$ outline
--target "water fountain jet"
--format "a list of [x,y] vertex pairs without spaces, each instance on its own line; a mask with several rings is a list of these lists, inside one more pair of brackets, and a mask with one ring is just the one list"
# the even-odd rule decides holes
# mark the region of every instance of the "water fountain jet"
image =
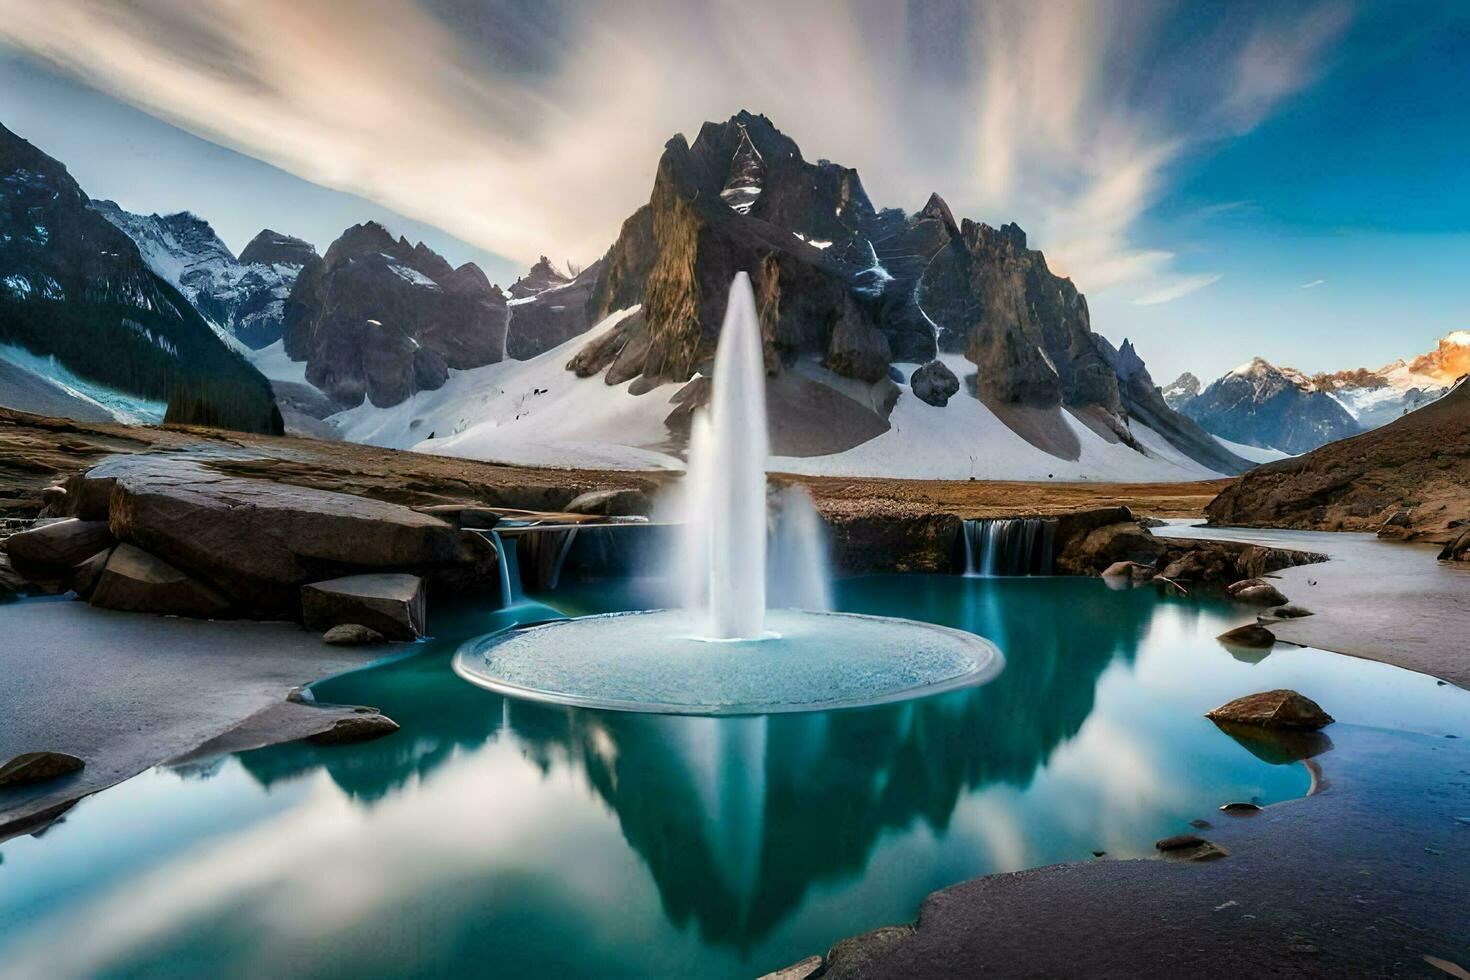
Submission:
[[716,354],[709,413],[695,415],[684,487],[684,525],[673,564],[683,608],[590,616],[480,637],[464,645],[455,657],[455,670],[469,681],[511,696],[591,708],[683,714],[763,714],[887,703],[983,683],[1002,669],[1003,657],[990,641],[963,631],[915,621],[825,611],[830,600],[821,547],[821,518],[799,486],[776,493],[772,580],[779,584],[774,603],[767,594],[768,520],[765,358],[756,305],[748,276],[740,272],[733,281]]

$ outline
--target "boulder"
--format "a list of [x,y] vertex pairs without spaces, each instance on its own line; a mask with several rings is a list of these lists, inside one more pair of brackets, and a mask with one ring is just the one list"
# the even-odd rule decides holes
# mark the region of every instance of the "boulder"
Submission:
[[384,641],[385,637],[379,632],[361,624],[353,623],[334,626],[324,632],[322,638],[324,642],[330,645],[345,646],[357,646],[377,644]]
[[1236,601],[1269,606],[1285,606],[1288,602],[1288,598],[1272,585],[1264,583],[1247,587],[1236,591],[1231,595]]
[[322,746],[332,746],[357,743],[374,740],[391,734],[399,730],[400,726],[391,719],[373,710],[367,710],[362,713],[337,719],[330,729],[308,737],[309,742]]
[[825,959],[828,973],[845,973],[849,975],[863,975],[876,959],[893,946],[909,938],[915,932],[912,925],[892,925],[878,928],[862,934],[839,941],[828,950]]
[[6,549],[13,569],[28,580],[42,582],[67,579],[75,566],[112,545],[113,541],[107,522],[68,519],[37,526],[10,536],[6,541]]
[[24,785],[55,779],[81,770],[85,764],[83,760],[69,754],[49,751],[22,753],[0,766],[0,788]]
[[1233,596],[1243,589],[1270,584],[1261,578],[1249,578],[1226,585],[1226,591],[1228,595]]
[[10,563],[8,555],[0,551],[0,597],[24,593],[28,588],[28,582],[24,577],[15,572]]
[[1269,621],[1278,621],[1305,617],[1315,615],[1312,611],[1304,607],[1294,604],[1288,604],[1270,609],[1258,617],[1258,621],[1264,622]]
[[1193,834],[1182,834],[1156,841],[1155,847],[1168,859],[1198,862],[1214,860],[1228,856],[1228,851],[1219,845]]
[[425,626],[425,599],[423,581],[419,576],[401,573],[378,573],[343,577],[305,585],[301,591],[301,605],[304,623],[308,629],[324,631],[339,625],[359,624],[376,631],[386,638],[396,640],[413,640],[424,634]]
[[100,579],[113,549],[109,548],[99,552],[88,559],[75,566],[71,576],[74,591],[83,599],[89,599]]
[[121,544],[110,553],[88,601],[94,606],[122,611],[143,612],[199,618],[213,618],[228,614],[231,604],[214,589],[159,558],[133,545]]
[[591,491],[578,495],[563,508],[566,513],[608,516],[644,516],[650,513],[651,503],[646,492],[636,488],[617,488],[607,490]]
[[170,457],[140,456],[111,459],[90,471],[88,479],[112,479],[111,528],[118,539],[137,545],[207,583],[229,598],[242,614],[257,618],[295,618],[300,614],[300,588],[308,582],[365,572],[407,570],[444,576],[489,573],[496,562],[493,547],[478,535],[407,507],[349,494],[226,475],[194,461]]
[[1269,630],[1259,624],[1248,624],[1228,631],[1217,637],[1220,642],[1228,646],[1234,646],[1255,649],[1268,649],[1275,644],[1275,636]]
[[1470,561],[1470,529],[1467,529],[1445,545],[1439,554],[1438,559],[1442,561]]
[[960,382],[950,368],[940,361],[933,360],[915,369],[909,381],[915,396],[928,404],[943,408],[960,389]]
[[1205,714],[1214,722],[1277,728],[1315,730],[1330,724],[1335,720],[1312,700],[1294,691],[1279,689],[1240,697]]
[[1152,580],[1158,573],[1151,566],[1128,560],[1122,560],[1113,563],[1101,572],[1101,577],[1108,580],[1123,582],[1136,586]]

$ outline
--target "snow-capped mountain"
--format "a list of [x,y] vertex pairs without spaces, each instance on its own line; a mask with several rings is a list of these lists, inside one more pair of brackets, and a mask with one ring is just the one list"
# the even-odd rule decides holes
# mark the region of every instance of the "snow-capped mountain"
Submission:
[[1376,370],[1360,369],[1315,376],[1314,381],[1341,403],[1366,428],[1376,428],[1442,397],[1459,378],[1470,372],[1470,330],[1453,331],[1439,341],[1435,350],[1409,360],[1399,359]]
[[1303,373],[1290,368],[1280,368],[1259,357],[1240,366],[1210,384],[1198,396],[1183,403],[1181,411],[1218,437],[1247,445],[1274,449],[1293,455],[1308,451],[1326,443],[1358,433],[1362,429],[1349,412]]
[[1161,388],[1161,394],[1169,407],[1177,411],[1186,402],[1199,395],[1202,389],[1201,383],[1197,376],[1189,372],[1185,372],[1168,385]]
[[181,291],[228,342],[237,341],[247,349],[260,349],[280,338],[284,314],[284,304],[303,267],[318,259],[314,247],[303,241],[268,229],[258,233],[237,259],[205,220],[187,212],[164,215],[140,215],[121,209],[114,201],[92,201],[90,206],[133,240],[151,270]]
[[[1188,372],[1161,392],[1167,401],[1222,439],[1298,454],[1328,442],[1387,424],[1442,397],[1458,379],[1470,372],[1470,331],[1460,329],[1439,340],[1435,350],[1408,360],[1400,359],[1375,370],[1364,368],[1309,375],[1291,368],[1277,368],[1259,357],[1227,374],[1202,392],[1190,393],[1191,381],[1197,389],[1198,381]],[[1349,427],[1343,417],[1344,413],[1354,424]],[[1340,413],[1325,402],[1334,401]]]
[[81,418],[198,423],[255,431],[280,432],[282,422],[265,379],[225,345],[176,288],[148,268],[134,242],[91,208],[90,201],[63,165],[0,125],[0,362],[0,403],[24,410],[52,412]]
[[[425,451],[548,465],[678,467],[693,413],[708,401],[710,366],[733,273],[750,273],[765,337],[774,468],[795,472],[957,478],[1184,480],[1241,472],[1251,464],[1166,404],[1131,344],[1118,349],[1091,331],[1086,302],[1070,281],[1054,275],[1020,228],[958,221],[936,193],[915,213],[873,207],[855,170],[823,160],[812,164],[767,118],[743,112],[723,123],[706,123],[692,144],[678,134],[666,144],[648,204],[631,214],[608,254],[569,283],[545,262],[521,280],[506,307],[506,359],[461,371],[450,364],[441,384],[424,384],[391,405],[375,397],[330,420],[347,439]],[[308,288],[303,276],[290,305]]]

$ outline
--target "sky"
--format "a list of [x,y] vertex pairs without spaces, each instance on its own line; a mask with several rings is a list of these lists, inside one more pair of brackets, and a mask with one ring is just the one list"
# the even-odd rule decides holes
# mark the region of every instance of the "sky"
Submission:
[[1378,365],[1430,349],[1440,335],[1470,326],[1470,181],[1470,4],[1454,2],[1129,2],[1106,0],[970,3],[948,0],[574,2],[570,0],[251,0],[0,0],[0,122],[66,163],[87,192],[141,212],[191,210],[209,220],[236,251],[264,225],[326,246],[347,225],[371,218],[507,283],[541,254],[584,265],[604,253],[624,218],[647,199],[663,142],[744,109],[766,114],[813,158],[857,167],[875,204],[916,209],[937,190],[959,215],[994,224],[1017,221],[1051,264],[1088,295],[1094,329],[1116,342],[1131,338],[1161,384],[1187,369],[1207,380],[1256,355],[1310,371]]

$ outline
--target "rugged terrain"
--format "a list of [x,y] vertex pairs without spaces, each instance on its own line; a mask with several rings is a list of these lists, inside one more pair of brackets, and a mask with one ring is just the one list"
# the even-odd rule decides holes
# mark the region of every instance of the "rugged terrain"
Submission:
[[0,394],[8,403],[46,383],[68,399],[105,407],[114,396],[165,404],[168,421],[204,423],[251,431],[280,432],[282,424],[266,380],[222,341],[179,291],[147,267],[135,243],[90,207],[90,201],[63,165],[0,126],[0,342],[11,364],[35,376],[29,385],[5,385]]
[[1212,524],[1329,530],[1375,531],[1385,536],[1447,544],[1461,536],[1470,522],[1470,385],[1462,382],[1442,399],[1377,429],[1300,456],[1262,465],[1228,487],[1206,508]]

